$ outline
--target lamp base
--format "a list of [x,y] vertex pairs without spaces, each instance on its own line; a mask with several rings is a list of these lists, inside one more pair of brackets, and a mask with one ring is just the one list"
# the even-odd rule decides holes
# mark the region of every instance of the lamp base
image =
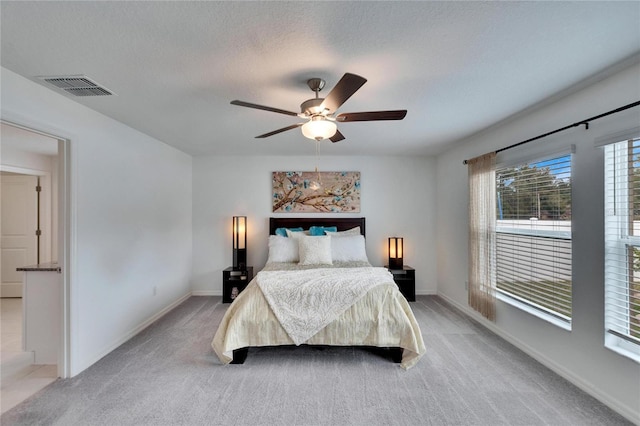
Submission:
[[233,261],[232,266],[233,270],[245,270],[247,261],[246,258],[247,258],[246,254],[246,249],[234,249],[233,252]]
[[389,269],[398,270],[402,270],[403,268],[403,259],[401,258],[389,258]]

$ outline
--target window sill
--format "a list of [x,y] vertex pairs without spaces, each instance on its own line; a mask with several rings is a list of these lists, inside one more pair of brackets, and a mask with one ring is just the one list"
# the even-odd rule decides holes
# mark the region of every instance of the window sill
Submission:
[[519,301],[509,296],[504,294],[498,290],[496,294],[496,298],[501,301],[517,308],[541,319],[567,331],[571,331],[571,322],[563,320],[550,314],[544,312],[534,308],[525,303]]
[[622,356],[628,358],[637,363],[640,363],[640,347],[624,340],[614,335],[606,333],[605,340],[605,347],[610,350],[615,352]]

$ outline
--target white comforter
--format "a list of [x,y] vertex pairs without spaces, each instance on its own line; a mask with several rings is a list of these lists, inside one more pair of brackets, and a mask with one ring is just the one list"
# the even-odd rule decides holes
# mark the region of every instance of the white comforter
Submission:
[[[318,345],[400,347],[404,349],[401,366],[406,369],[414,365],[424,353],[425,349],[419,327],[407,301],[398,290],[389,273],[380,268],[364,267],[345,270],[340,268],[314,269],[293,273],[284,271],[266,273],[262,270],[257,276],[228,308],[213,339],[212,346],[215,352],[223,363],[231,362],[233,350],[245,347],[285,345],[305,343]],[[283,311],[299,311],[300,306],[305,306],[303,310],[314,309],[314,313],[306,319],[295,319],[293,328],[283,324],[278,318],[284,316]],[[364,289],[363,295],[350,290],[340,292],[340,287],[350,275],[359,277],[355,286]],[[324,282],[332,297],[319,296],[321,292],[305,292],[300,287],[314,288],[317,281]],[[305,283],[288,281],[292,276],[297,280],[307,275],[322,277]],[[267,297],[260,286],[278,288]],[[292,304],[280,303],[289,298]],[[269,297],[274,304],[270,304]]]
[[257,274],[256,281],[272,310],[282,326],[296,345],[302,344],[335,319],[373,288],[377,286],[395,286],[392,276],[386,268],[344,268],[289,271],[262,271]]

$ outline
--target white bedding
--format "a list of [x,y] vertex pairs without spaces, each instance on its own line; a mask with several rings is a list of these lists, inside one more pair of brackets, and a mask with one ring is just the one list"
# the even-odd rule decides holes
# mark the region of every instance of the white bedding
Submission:
[[256,282],[280,323],[296,345],[302,344],[335,319],[374,287],[383,285],[396,287],[387,268],[370,268],[328,268],[292,271],[260,271],[256,278]]
[[[300,267],[294,264],[270,264],[256,277],[228,308],[213,339],[212,346],[215,352],[223,363],[231,362],[233,350],[246,347],[288,345],[304,343],[318,345],[398,347],[404,348],[401,366],[406,369],[414,365],[424,353],[425,349],[420,330],[407,301],[400,293],[388,272],[372,267],[365,262],[358,262],[352,271],[341,269],[355,264],[335,264],[333,268],[320,268]],[[332,269],[341,277],[348,277],[351,272],[360,277],[359,281],[368,281],[361,277],[370,276],[369,283],[356,285],[365,289],[363,293],[353,298],[354,303],[340,307],[338,312],[317,330],[318,326],[314,316],[311,337],[304,336],[293,339],[279,320],[259,285],[260,275],[268,278],[264,285],[278,281],[278,274],[283,279],[276,285],[281,289],[276,292],[286,292],[287,285],[297,295],[294,299],[308,303],[315,297],[298,290],[300,285],[286,280],[294,276],[315,275],[326,277],[319,281],[327,281],[336,305],[341,305],[346,292],[340,292],[339,284],[344,279],[335,277],[335,281],[331,284]],[[279,272],[262,273],[281,269],[286,270],[305,270],[301,273]],[[328,307],[332,302],[325,298],[318,306]],[[326,321],[328,315],[322,315]]]

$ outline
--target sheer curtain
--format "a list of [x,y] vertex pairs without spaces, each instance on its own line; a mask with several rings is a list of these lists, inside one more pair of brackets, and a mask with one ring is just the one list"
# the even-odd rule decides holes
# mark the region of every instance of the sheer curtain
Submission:
[[495,189],[496,185],[495,170],[495,151],[468,161],[469,197],[469,278],[468,289],[469,305],[488,319],[495,320],[495,240],[496,202]]

